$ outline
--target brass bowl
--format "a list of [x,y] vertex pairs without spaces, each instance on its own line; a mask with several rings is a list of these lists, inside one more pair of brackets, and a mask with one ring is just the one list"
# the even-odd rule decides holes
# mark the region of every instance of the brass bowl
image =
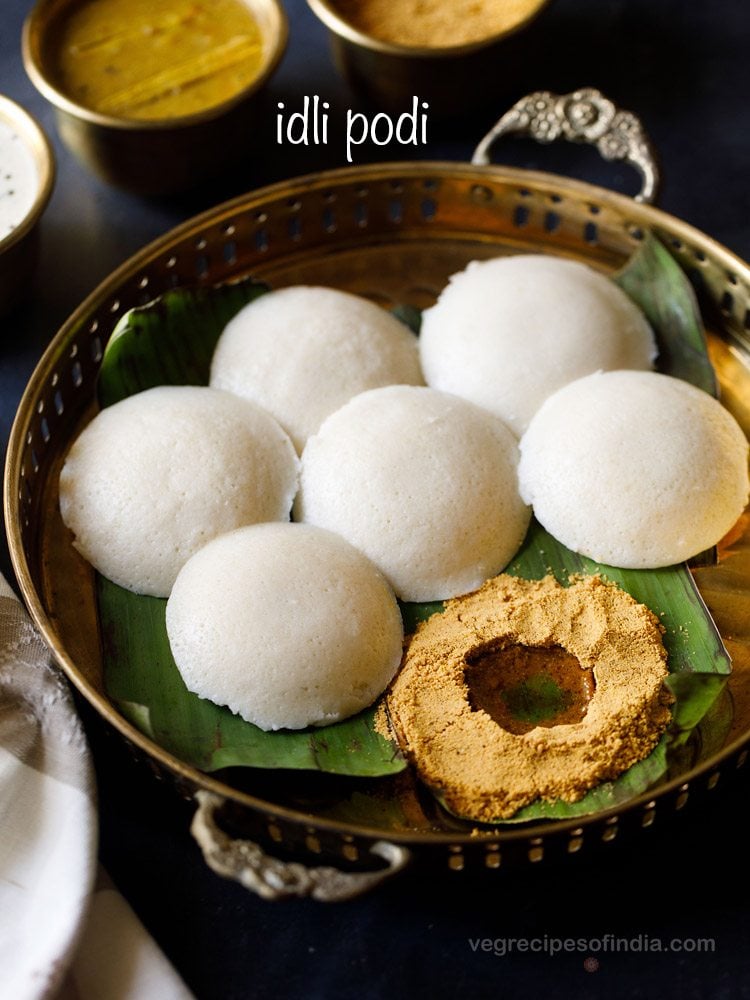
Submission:
[[55,170],[54,154],[47,138],[36,120],[21,107],[6,97],[0,96],[0,121],[14,129],[31,153],[35,162],[38,174],[38,187],[36,196],[29,210],[18,225],[0,241],[0,314],[11,308],[28,288],[30,278],[36,262],[38,247],[38,223],[49,201],[54,184]]
[[288,36],[288,22],[279,0],[244,0],[257,22],[266,42],[260,71],[251,84],[229,99],[195,114],[155,120],[140,120],[98,113],[75,102],[59,89],[52,60],[50,43],[60,16],[80,0],[39,0],[24,24],[22,43],[24,65],[31,80],[44,97],[54,106],[58,130],[63,141],[84,166],[109,183],[146,195],[178,193],[193,188],[251,149],[254,132],[253,124],[261,93],[284,53]]
[[[212,868],[271,898],[295,894],[330,900],[365,890],[407,861],[487,874],[580,855],[593,856],[615,842],[637,843],[652,826],[701,808],[710,810],[713,790],[750,762],[750,632],[746,626],[750,589],[750,509],[720,551],[718,564],[695,570],[697,584],[734,661],[725,699],[734,703],[731,727],[719,740],[695,741],[661,784],[620,805],[582,817],[517,825],[479,826],[448,816],[411,773],[371,780],[258,769],[230,769],[208,775],[163,749],[124,716],[105,686],[93,569],[74,551],[58,510],[58,475],[68,447],[96,410],[96,380],[106,343],[123,313],[177,286],[201,287],[252,275],[276,287],[300,283],[328,285],[363,295],[388,307],[403,302],[422,308],[432,304],[450,276],[472,260],[520,252],[549,253],[582,261],[608,274],[622,267],[649,229],[665,245],[697,284],[723,402],[750,435],[750,266],[700,231],[644,202],[653,194],[654,171],[643,136],[630,113],[619,111],[598,93],[585,91],[570,95],[533,94],[509,111],[476,150],[483,159],[493,135],[536,125],[526,106],[579,141],[606,142],[605,150],[612,155],[618,121],[632,140],[632,150],[617,155],[644,168],[643,202],[556,175],[481,164],[418,162],[360,166],[284,181],[237,198],[188,221],[140,251],[103,282],[77,309],[51,342],[27,386],[12,429],[5,472],[4,510],[13,567],[31,615],[67,676],[96,712],[129,743],[135,754],[198,806],[192,830]],[[214,822],[219,809],[224,823],[239,840],[234,840]],[[268,855],[302,858],[310,867]]]
[[446,47],[405,45],[383,41],[357,29],[340,14],[334,0],[307,0],[309,7],[328,29],[335,62],[340,71],[354,89],[380,108],[393,111],[409,110],[413,95],[428,103],[432,117],[448,117],[497,99],[501,90],[512,86],[514,61],[519,56],[515,38],[549,5],[550,0],[537,0],[526,16],[516,24],[474,42]]
[[227,804],[233,829],[269,847],[293,852],[314,864],[372,865],[371,851],[380,840],[455,870],[505,869],[594,849],[613,840],[636,840],[640,832],[682,810],[688,799],[710,810],[710,790],[749,758],[750,703],[743,693],[750,677],[750,639],[744,620],[750,588],[750,521],[717,566],[700,570],[699,587],[735,658],[729,688],[736,698],[735,724],[724,745],[688,762],[685,770],[623,806],[579,819],[481,829],[451,819],[402,777],[358,783],[353,808],[351,781],[344,791],[314,775],[256,771],[206,774],[176,758],[135,728],[120,712],[104,685],[93,572],[71,547],[58,509],[57,484],[64,453],[95,410],[95,384],[104,346],[122,313],[175,286],[209,285],[250,273],[276,287],[297,283],[326,284],[365,295],[381,303],[407,302],[423,308],[431,303],[448,278],[472,259],[514,252],[549,252],[582,260],[608,273],[621,267],[650,228],[688,269],[699,273],[713,356],[726,404],[750,434],[750,344],[744,318],[750,305],[750,267],[704,234],[659,210],[589,185],[531,171],[441,163],[419,162],[357,167],[283,182],[235,199],[183,224],[134,256],[88,297],[54,338],[26,388],[11,435],[5,481],[5,517],[14,569],[32,616],[71,681],[104,719],[164,776],[169,776],[188,798],[208,793]]

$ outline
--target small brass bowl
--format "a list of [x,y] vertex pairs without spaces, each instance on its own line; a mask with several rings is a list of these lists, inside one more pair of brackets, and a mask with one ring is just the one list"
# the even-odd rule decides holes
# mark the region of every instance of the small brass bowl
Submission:
[[47,138],[36,120],[20,106],[6,97],[0,96],[0,123],[9,126],[30,153],[36,167],[37,180],[35,197],[29,208],[10,232],[0,238],[0,313],[6,312],[18,301],[27,290],[36,261],[38,246],[38,223],[49,201],[54,184],[55,170],[54,154]]
[[24,24],[22,43],[24,64],[31,81],[55,108],[57,126],[62,140],[79,160],[94,173],[109,183],[145,195],[173,194],[189,190],[249,152],[253,144],[253,120],[264,86],[276,68],[284,52],[288,36],[288,22],[279,0],[243,0],[258,24],[265,43],[260,71],[248,86],[227,100],[193,114],[176,117],[142,120],[99,113],[73,101],[59,88],[54,64],[52,40],[61,16],[81,0],[39,0]]
[[513,61],[519,56],[512,46],[517,35],[538,16],[552,0],[535,0],[524,18],[504,29],[475,41],[453,46],[417,46],[383,41],[357,29],[341,15],[334,0],[307,0],[309,7],[327,27],[336,65],[352,87],[377,107],[392,111],[404,110],[414,95],[430,105],[430,114],[436,117],[450,117],[497,99],[498,93],[513,86]]

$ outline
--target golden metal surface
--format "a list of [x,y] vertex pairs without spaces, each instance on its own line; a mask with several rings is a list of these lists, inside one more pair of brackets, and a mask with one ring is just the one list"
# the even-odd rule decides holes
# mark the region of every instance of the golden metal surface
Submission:
[[192,115],[165,119],[137,120],[99,113],[75,102],[58,88],[48,42],[60,15],[79,0],[39,0],[24,23],[22,42],[24,66],[34,85],[53,106],[59,134],[71,151],[86,167],[109,183],[148,195],[180,192],[195,186],[252,147],[254,130],[253,123],[261,91],[276,68],[285,50],[288,36],[288,21],[279,0],[244,0],[259,24],[265,42],[262,69],[249,86],[228,100]]
[[33,205],[21,223],[10,233],[0,240],[0,312],[10,308],[25,292],[36,262],[37,248],[38,224],[51,196],[55,175],[55,160],[51,146],[40,126],[32,116],[17,104],[4,96],[0,96],[0,120],[14,128],[32,153],[38,173],[38,189]]
[[162,772],[168,772],[188,796],[200,787],[225,798],[238,823],[246,824],[254,839],[270,839],[309,856],[312,837],[325,857],[366,856],[370,843],[385,838],[442,858],[459,857],[462,867],[526,864],[533,848],[535,857],[584,849],[587,845],[621,838],[652,823],[657,812],[677,810],[691,797],[708,794],[707,775],[743,762],[742,748],[750,739],[750,615],[750,522],[723,546],[720,566],[699,571],[700,586],[736,661],[730,690],[735,700],[735,724],[729,743],[702,761],[696,756],[687,770],[619,810],[569,822],[540,823],[528,828],[473,829],[442,812],[408,775],[351,785],[325,776],[253,772],[207,776],[171,756],[131,726],[108,699],[103,686],[91,570],[71,548],[57,508],[57,474],[65,450],[92,413],[95,381],[104,343],[123,312],[177,285],[211,283],[250,273],[277,286],[300,282],[328,284],[363,294],[380,303],[430,304],[449,276],[473,258],[520,252],[545,252],[569,256],[609,272],[623,265],[649,227],[671,250],[697,283],[726,405],[750,431],[750,267],[712,239],[657,209],[582,183],[530,171],[440,163],[415,162],[351,168],[280,183],[231,201],[186,223],[140,252],[105,281],[62,327],[39,364],[22,400],[11,436],[5,483],[5,515],[14,567],[31,613],[70,679],[96,710]]

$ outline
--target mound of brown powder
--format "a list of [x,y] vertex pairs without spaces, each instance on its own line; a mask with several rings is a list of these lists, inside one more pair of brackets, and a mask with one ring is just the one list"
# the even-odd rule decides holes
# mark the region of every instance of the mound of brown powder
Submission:
[[475,0],[468,4],[457,4],[450,0],[336,0],[335,8],[353,27],[382,41],[408,46],[446,47],[472,43],[515,28],[527,21],[540,5],[538,0]]
[[[602,781],[613,779],[651,752],[669,723],[672,696],[663,683],[668,674],[661,625],[653,613],[619,588],[596,577],[580,577],[564,588],[551,577],[535,582],[502,575],[487,582],[478,592],[447,602],[445,611],[422,623],[407,645],[404,663],[387,696],[387,709],[401,745],[423,780],[439,794],[452,812],[470,819],[489,822],[507,818],[536,799],[575,801]],[[529,714],[529,705],[510,697],[520,691],[542,698],[553,693],[552,718],[534,726],[513,723],[511,716]],[[571,676],[571,664],[587,674],[584,681]],[[496,677],[476,678],[481,671],[495,671]]]

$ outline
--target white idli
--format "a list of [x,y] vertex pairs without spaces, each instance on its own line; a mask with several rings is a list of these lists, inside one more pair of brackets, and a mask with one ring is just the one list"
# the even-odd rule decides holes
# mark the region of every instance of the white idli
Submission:
[[211,538],[239,526],[260,521],[287,519],[296,490],[298,460],[288,437],[271,416],[252,403],[206,387],[160,386],[126,398],[100,412],[78,437],[67,456],[60,477],[60,507],[63,520],[75,535],[74,545],[97,570],[116,583],[138,593],[166,597],[182,564]]
[[352,400],[327,419],[303,451],[299,492],[294,511],[295,518],[339,533],[372,559],[404,601],[443,600],[475,589],[489,577],[499,572],[516,552],[528,526],[530,513],[519,497],[517,481],[518,448],[513,434],[497,417],[457,397],[422,387],[395,386],[367,391]]
[[317,430],[325,417],[363,390],[393,384],[423,384],[415,335],[402,323],[383,309],[359,296],[323,287],[295,286],[265,294],[242,309],[229,323],[219,339],[212,361],[210,385],[252,400],[267,409],[289,434],[300,452],[309,436]]
[[681,380],[654,373],[621,371],[593,374],[566,386],[545,401],[522,439],[519,475],[522,495],[544,527],[564,545],[599,562],[627,568],[653,568],[682,562],[714,545],[735,524],[748,499],[748,444],[738,423],[712,396]]
[[453,276],[433,307],[424,312],[420,338],[421,361],[426,384],[461,396],[494,412],[520,436],[545,398],[568,382],[598,370],[650,369],[656,354],[655,341],[648,322],[632,301],[610,280],[581,263],[543,255],[520,255],[470,263],[464,271]]
[[289,523],[250,526],[215,539],[189,559],[178,575],[166,608],[166,625],[173,656],[187,687],[202,697],[225,706],[264,730],[295,729],[335,722],[367,707],[384,689],[397,670],[402,655],[403,625],[393,591],[369,560],[338,536],[313,527]]

